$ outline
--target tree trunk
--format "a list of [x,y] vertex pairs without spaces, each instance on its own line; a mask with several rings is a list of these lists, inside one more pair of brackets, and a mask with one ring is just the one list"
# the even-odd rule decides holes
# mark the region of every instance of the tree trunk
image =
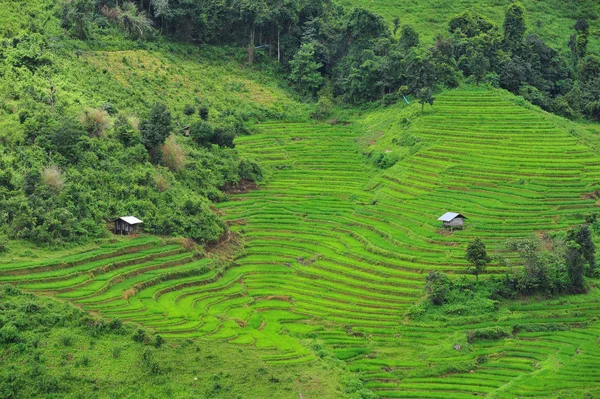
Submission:
[[252,27],[250,33],[250,41],[248,49],[248,61],[250,66],[252,66],[254,61],[255,43],[254,41],[255,31],[254,27]]
[[280,42],[280,28],[278,28],[277,33],[277,59],[280,64],[281,61]]

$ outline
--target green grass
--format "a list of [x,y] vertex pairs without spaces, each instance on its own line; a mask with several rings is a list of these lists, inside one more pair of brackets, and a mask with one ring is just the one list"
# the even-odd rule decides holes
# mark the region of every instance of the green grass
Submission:
[[[341,4],[364,7],[383,16],[390,24],[394,18],[398,17],[402,24],[408,24],[412,26],[419,32],[421,41],[427,44],[432,44],[437,35],[447,33],[450,19],[466,10],[479,13],[502,27],[505,11],[513,1],[507,0],[484,1],[480,0],[464,0],[452,1],[428,0],[417,2],[404,2],[393,0],[343,0]],[[576,3],[553,0],[538,1],[532,0],[521,0],[526,10],[526,21],[529,32],[541,36],[556,48],[566,52],[570,35],[575,33],[573,26],[578,18],[585,17],[590,23],[590,50],[596,52],[600,51],[600,7],[595,1],[589,0]],[[538,29],[538,20],[541,24]]]
[[[120,327],[112,327],[109,320],[94,318],[70,305],[20,292],[5,286],[0,286],[0,298],[3,304],[0,314],[2,322],[0,348],[3,365],[0,369],[0,386],[3,397],[20,398],[43,397],[95,398],[118,397],[139,398],[162,397],[183,398],[200,397],[223,398],[260,397],[287,398],[301,394],[307,397],[334,397],[342,392],[337,391],[341,383],[336,371],[322,361],[313,360],[309,367],[303,364],[268,364],[259,358],[272,351],[244,346],[231,345],[210,339],[182,340],[168,340],[158,348],[153,345],[157,338],[148,332],[148,343],[131,340],[137,329],[136,325],[124,324]],[[18,335],[8,342],[5,325],[17,326]],[[149,366],[152,361],[158,366],[155,371]]]
[[[498,398],[521,396],[558,397],[566,393],[575,397],[597,388],[592,371],[598,367],[596,338],[599,289],[593,288],[590,294],[549,300],[534,298],[502,303],[496,312],[459,316],[441,313],[411,320],[405,315],[422,296],[425,276],[430,269],[465,274],[464,248],[471,239],[481,236],[492,255],[501,255],[517,266],[520,260],[503,249],[506,240],[562,230],[582,222],[584,215],[596,208],[596,200],[581,196],[598,188],[600,161],[589,126],[578,126],[530,107],[503,91],[469,87],[439,94],[434,105],[421,115],[418,105],[375,109],[353,119],[351,124],[265,123],[258,125],[256,134],[236,139],[239,153],[258,159],[268,170],[269,180],[257,190],[231,196],[233,200],[216,205],[232,231],[244,237],[245,247],[226,268],[211,258],[195,259],[179,243],[126,241],[71,255],[59,254],[69,261],[52,270],[43,268],[57,261],[13,260],[0,267],[8,272],[0,279],[36,291],[44,291],[73,301],[85,310],[140,323],[176,343],[192,337],[258,353],[263,363],[276,367],[300,367],[308,373],[318,373],[320,358],[342,363],[364,381],[364,386],[383,398],[467,398],[475,394]],[[441,232],[437,216],[453,209],[469,217],[465,231]],[[500,328],[510,336],[500,339],[466,341],[470,330]],[[376,169],[365,155],[397,154],[398,163],[386,170]],[[507,267],[492,263],[487,274],[503,274]],[[328,391],[317,397],[339,397],[339,392]],[[140,252],[122,253],[135,242]]]

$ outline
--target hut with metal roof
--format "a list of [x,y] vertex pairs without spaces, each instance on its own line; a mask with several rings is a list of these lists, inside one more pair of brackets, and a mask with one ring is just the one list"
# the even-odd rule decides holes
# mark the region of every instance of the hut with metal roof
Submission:
[[143,221],[133,216],[126,216],[118,218],[114,222],[114,233],[116,234],[125,235],[134,234],[143,223]]
[[459,213],[452,212],[448,212],[443,215],[436,220],[442,221],[444,228],[448,228],[453,229],[457,228],[464,229],[464,220],[467,218]]

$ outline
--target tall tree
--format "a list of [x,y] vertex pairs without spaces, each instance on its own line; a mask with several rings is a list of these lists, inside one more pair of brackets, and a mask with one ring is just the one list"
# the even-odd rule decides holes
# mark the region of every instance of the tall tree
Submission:
[[485,244],[481,240],[480,238],[477,238],[469,244],[466,251],[466,258],[472,265],[469,269],[470,272],[476,276],[477,282],[479,274],[484,273],[487,265],[491,260],[487,253]]
[[484,78],[490,67],[490,63],[487,57],[485,57],[482,53],[477,51],[473,51],[468,58],[468,67],[471,74],[476,83],[477,87]]
[[588,266],[587,270],[586,275],[591,276],[596,268],[595,250],[595,245],[592,239],[592,235],[589,226],[586,224],[574,229],[569,230],[567,234],[567,240],[576,242],[579,246],[579,249]]
[[510,5],[505,14],[504,27],[504,42],[505,48],[515,53],[519,53],[521,49],[526,29],[523,6],[518,2]]
[[565,256],[565,261],[569,278],[570,285],[572,292],[577,293],[584,292],[585,289],[584,284],[584,278],[585,260],[580,245],[575,242],[574,240],[568,241]]
[[420,90],[417,94],[418,101],[422,106],[421,113],[423,113],[425,104],[428,104],[433,105],[435,99],[433,96],[433,92],[431,88],[427,87],[425,87]]
[[82,40],[87,38],[88,33],[89,21],[93,8],[93,2],[90,0],[74,0],[72,1],[64,2],[62,8],[62,12],[61,27],[66,30],[73,29],[76,37]]
[[399,45],[405,50],[415,47],[419,46],[419,36],[417,32],[409,25],[405,25],[402,29],[402,33],[399,41]]
[[589,22],[584,18],[576,21],[574,28],[577,32],[577,35],[575,41],[575,47],[578,59],[584,58],[587,54],[587,47],[589,39]]
[[323,65],[315,60],[315,43],[305,43],[300,48],[294,57],[290,62],[291,71],[290,74],[290,78],[296,85],[299,90],[305,94],[314,95],[321,86],[323,82],[323,78],[319,70]]
[[140,124],[141,138],[141,142],[147,149],[150,154],[153,161],[157,163],[160,159],[160,147],[169,135],[172,127],[171,114],[166,105],[162,103],[157,102],[153,106],[150,112],[148,119],[144,119]]

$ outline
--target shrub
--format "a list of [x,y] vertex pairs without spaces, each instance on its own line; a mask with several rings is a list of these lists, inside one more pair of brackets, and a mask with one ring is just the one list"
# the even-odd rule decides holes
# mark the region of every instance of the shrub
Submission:
[[55,192],[60,192],[64,186],[64,182],[63,178],[62,173],[58,167],[54,165],[46,167],[41,174],[41,182]]
[[60,337],[60,341],[63,346],[69,347],[73,345],[73,336],[69,334],[65,334]]
[[160,348],[165,342],[164,337],[163,339],[161,335],[156,335],[154,345],[156,348]]
[[93,137],[103,137],[106,130],[108,126],[110,121],[108,112],[104,110],[98,109],[86,109],[82,115],[80,119],[81,123],[85,126],[89,135]]
[[208,121],[209,119],[209,108],[205,105],[200,105],[198,113],[199,113],[199,117],[204,121]]
[[448,294],[452,287],[452,283],[446,274],[441,272],[434,271],[430,271],[426,279],[426,285],[425,289],[427,293],[428,298],[433,305],[440,305],[446,302]]
[[195,112],[196,111],[194,106],[190,104],[189,104],[185,106],[183,111],[184,115],[189,116],[193,115]]
[[157,375],[161,373],[161,369],[159,364],[155,357],[154,351],[150,348],[146,348],[142,354],[142,362],[145,368],[153,375]]
[[132,339],[136,342],[142,343],[146,341],[147,340],[147,336],[146,331],[142,329],[138,329],[134,334],[132,337]]
[[141,139],[139,134],[134,128],[131,122],[127,118],[120,114],[115,121],[113,125],[113,130],[116,138],[125,146],[132,146],[140,143]]
[[112,357],[115,359],[119,358],[121,356],[122,348],[118,347],[114,347],[112,351]]
[[119,330],[121,329],[123,325],[122,321],[118,318],[114,318],[116,319],[112,319],[108,325],[111,330]]
[[333,108],[333,102],[332,98],[328,95],[320,96],[316,106],[316,110],[314,116],[318,119],[324,119],[330,115]]
[[158,173],[154,175],[154,183],[155,187],[158,191],[163,192],[169,189],[170,186],[168,181],[162,174]]
[[0,343],[6,344],[15,343],[19,342],[21,339],[19,331],[15,325],[11,323],[6,323],[0,330]]
[[174,135],[170,135],[161,147],[162,155],[162,161],[170,170],[175,172],[179,172],[183,170],[185,166],[185,152],[183,148],[177,142]]
[[500,327],[490,327],[486,328],[478,329],[474,330],[470,330],[466,332],[467,336],[467,340],[470,344],[477,340],[498,340],[502,338],[508,337],[512,334],[508,329]]

